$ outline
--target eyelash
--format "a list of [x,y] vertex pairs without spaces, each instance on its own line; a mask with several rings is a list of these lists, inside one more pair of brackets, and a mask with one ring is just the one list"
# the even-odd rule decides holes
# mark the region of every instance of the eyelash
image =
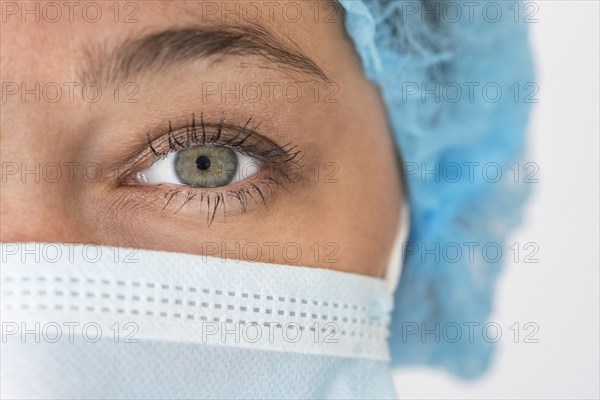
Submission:
[[175,214],[194,201],[206,204],[208,226],[212,224],[219,209],[223,207],[225,219],[227,215],[226,198],[236,199],[240,204],[243,214],[247,212],[250,201],[260,202],[266,207],[266,199],[273,194],[272,186],[278,186],[288,190],[286,183],[294,182],[288,171],[290,165],[298,164],[302,158],[303,154],[296,146],[290,143],[280,146],[258,133],[259,124],[251,126],[253,118],[249,118],[243,126],[226,123],[223,117],[216,123],[206,123],[202,113],[198,124],[193,113],[191,120],[181,128],[173,129],[172,122],[168,122],[169,127],[167,132],[153,139],[147,133],[147,148],[155,160],[164,158],[170,153],[193,146],[217,145],[230,148],[256,160],[261,164],[261,170],[258,175],[232,185],[231,189],[219,191],[191,187],[184,189],[183,186],[168,190],[163,196],[166,201],[163,211],[167,208],[172,201],[183,196],[182,204],[175,210]]
[[[202,146],[214,144],[231,148],[270,166],[282,165],[292,161],[300,156],[301,152],[297,150],[297,146],[294,146],[289,143],[283,146],[276,145],[272,141],[273,147],[266,150],[258,150],[259,143],[252,144],[252,140],[262,138],[262,141],[271,141],[256,133],[260,123],[250,128],[248,127],[252,120],[251,116],[242,127],[225,123],[223,118],[216,124],[208,124],[204,122],[203,114],[201,114],[200,127],[196,125],[195,115],[192,115],[192,120],[186,124],[184,137],[187,143],[181,143],[172,127],[171,121],[169,121],[169,129],[167,133],[167,138],[169,150],[165,152],[161,152],[154,147],[153,143],[161,138],[152,140],[148,134],[148,145],[152,153],[157,157],[164,158],[171,152],[194,146]],[[238,130],[234,137],[227,140],[222,139],[224,129]],[[212,126],[215,132],[211,135],[206,130]],[[202,134],[199,138],[198,131],[199,129]]]

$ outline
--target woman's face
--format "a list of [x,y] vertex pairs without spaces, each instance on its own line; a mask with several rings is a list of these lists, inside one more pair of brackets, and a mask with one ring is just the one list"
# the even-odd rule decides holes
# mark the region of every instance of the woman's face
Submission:
[[2,190],[1,195],[2,241],[76,242],[126,246],[332,269],[383,277],[398,226],[400,193],[394,148],[378,91],[365,77],[333,2],[198,1],[76,2],[49,7],[37,1],[27,8],[13,2],[3,3],[2,46],[2,111],[1,130]]

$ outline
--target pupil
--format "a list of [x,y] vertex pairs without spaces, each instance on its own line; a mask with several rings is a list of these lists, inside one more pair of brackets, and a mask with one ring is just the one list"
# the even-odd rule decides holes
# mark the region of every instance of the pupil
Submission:
[[211,163],[210,159],[206,156],[202,155],[204,156],[199,156],[196,160],[196,164],[197,168],[204,171],[209,169],[211,165]]

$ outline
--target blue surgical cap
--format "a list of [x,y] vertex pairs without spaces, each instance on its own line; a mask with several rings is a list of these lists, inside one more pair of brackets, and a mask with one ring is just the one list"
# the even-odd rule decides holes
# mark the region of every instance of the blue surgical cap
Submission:
[[[517,169],[523,173],[522,152],[530,102],[535,102],[533,76],[523,4],[512,2],[486,2],[375,0],[339,0],[345,11],[346,28],[360,56],[366,76],[377,85],[387,106],[388,116],[403,163],[411,214],[411,230],[405,249],[404,269],[396,292],[390,342],[394,365],[432,365],[444,368],[461,377],[473,377],[482,373],[489,364],[497,336],[489,320],[495,285],[500,273],[502,261],[508,258],[507,235],[519,222],[521,208],[528,192],[522,176],[517,179]],[[457,259],[456,248],[467,252]],[[505,252],[498,258],[497,249]]]

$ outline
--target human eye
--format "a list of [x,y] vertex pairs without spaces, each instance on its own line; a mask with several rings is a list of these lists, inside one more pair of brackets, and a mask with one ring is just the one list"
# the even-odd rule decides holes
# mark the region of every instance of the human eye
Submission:
[[177,126],[169,121],[167,131],[153,136],[148,132],[146,145],[134,164],[126,168],[127,172],[122,184],[129,187],[136,187],[140,190],[160,190],[168,200],[165,207],[170,203],[181,203],[175,210],[196,203],[204,203],[206,210],[211,215],[209,222],[213,221],[219,206],[232,210],[231,200],[237,202],[234,206],[245,212],[254,204],[266,204],[268,198],[273,196],[275,187],[285,187],[293,181],[290,171],[298,167],[298,162],[301,158],[301,152],[292,144],[279,145],[258,131],[259,124],[254,124],[251,117],[244,124],[228,123],[223,117],[217,122],[206,121],[201,113],[198,121],[194,114],[187,123]]
[[231,147],[219,145],[199,145],[176,150],[171,152],[164,157],[156,161],[148,168],[137,173],[137,178],[141,184],[148,185],[165,184],[186,185],[199,188],[217,188],[237,183],[256,175],[261,169],[260,163],[253,158]]

